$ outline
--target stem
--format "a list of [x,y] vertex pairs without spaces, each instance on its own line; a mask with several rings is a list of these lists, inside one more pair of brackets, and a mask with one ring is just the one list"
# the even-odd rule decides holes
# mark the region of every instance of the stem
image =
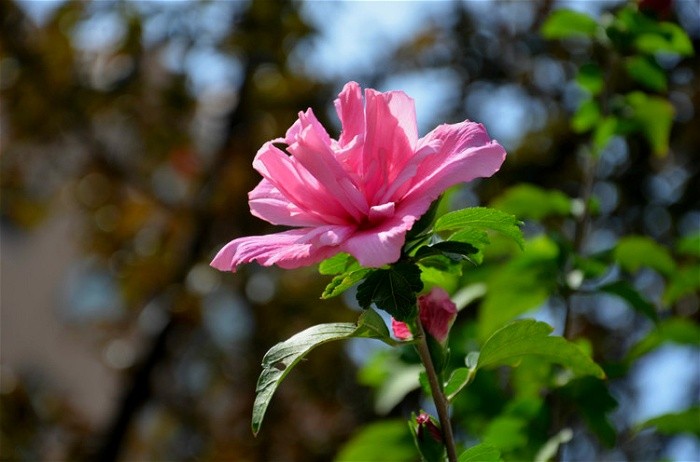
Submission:
[[457,462],[455,443],[449,416],[449,404],[445,396],[433,363],[430,353],[425,332],[419,320],[417,321],[417,339],[418,341],[416,345],[417,351],[425,368],[432,393],[434,402],[436,406],[449,462]]

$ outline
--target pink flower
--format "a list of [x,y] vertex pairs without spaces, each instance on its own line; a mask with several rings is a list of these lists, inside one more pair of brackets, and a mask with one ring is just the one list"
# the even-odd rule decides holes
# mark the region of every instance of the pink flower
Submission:
[[[299,119],[290,127],[285,136],[265,143],[254,158],[253,166],[264,178],[248,195],[252,214],[273,224],[291,226],[295,229],[264,236],[241,237],[230,242],[220,250],[211,263],[217,269],[235,271],[239,265],[255,261],[266,266],[275,264],[284,268],[294,268],[314,264],[341,252],[352,254],[365,267],[377,267],[398,261],[406,233],[439,195],[454,184],[492,175],[500,168],[506,154],[502,146],[490,139],[483,125],[467,121],[451,125],[441,125],[422,138],[418,139],[414,101],[401,91],[380,92],[365,89],[364,100],[358,83],[347,83],[335,103],[343,130],[338,140],[332,139],[310,110],[299,113]],[[286,152],[274,145],[287,144]]]
[[[419,317],[422,326],[428,333],[441,343],[445,343],[452,325],[457,315],[457,308],[450,298],[448,293],[443,289],[439,287],[434,287],[429,293],[418,297]],[[392,323],[391,327],[395,337],[400,340],[410,340],[412,336],[409,326],[405,323],[392,318]]]

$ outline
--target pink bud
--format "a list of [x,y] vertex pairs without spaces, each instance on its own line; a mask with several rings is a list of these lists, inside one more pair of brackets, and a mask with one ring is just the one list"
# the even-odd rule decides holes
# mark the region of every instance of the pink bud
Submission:
[[457,315],[457,310],[456,306],[451,300],[448,293],[443,289],[439,287],[434,287],[429,293],[418,298],[420,321],[425,330],[437,340],[443,344],[446,340],[450,329]]
[[442,434],[440,429],[433,420],[430,415],[422,411],[416,418],[416,422],[418,425],[417,434],[419,441],[423,440],[426,429],[434,440],[438,442],[442,442],[443,440]]
[[409,327],[405,322],[398,321],[392,317],[391,322],[391,326],[395,337],[400,340],[408,340],[412,339],[412,334]]

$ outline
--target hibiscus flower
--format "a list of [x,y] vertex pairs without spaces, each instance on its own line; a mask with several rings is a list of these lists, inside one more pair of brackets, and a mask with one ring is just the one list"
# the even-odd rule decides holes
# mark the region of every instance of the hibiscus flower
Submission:
[[[248,195],[251,214],[273,224],[289,226],[293,229],[269,235],[242,237],[225,244],[210,264],[220,270],[235,271],[239,265],[255,261],[265,266],[277,265],[283,268],[294,268],[314,264],[341,252],[350,253],[365,267],[379,267],[399,260],[406,234],[437,198],[450,186],[482,177],[488,177],[498,171],[506,156],[504,148],[490,138],[482,124],[467,121],[439,126],[422,138],[418,138],[414,100],[401,91],[378,92],[372,89],[361,90],[356,82],[348,82],[334,103],[343,128],[339,140],[332,139],[310,109],[301,113],[284,137],[269,141],[260,148],[252,165],[264,178]],[[276,144],[286,144],[286,152],[279,148]]]

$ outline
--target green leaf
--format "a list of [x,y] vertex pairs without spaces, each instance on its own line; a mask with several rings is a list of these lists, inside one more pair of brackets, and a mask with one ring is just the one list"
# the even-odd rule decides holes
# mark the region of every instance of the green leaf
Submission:
[[405,462],[414,462],[417,458],[417,452],[412,437],[404,420],[389,420],[369,424],[363,428],[350,439],[340,450],[334,459],[338,462],[384,462],[388,461]]
[[641,92],[634,92],[626,95],[626,101],[633,113],[632,120],[639,126],[639,132],[643,134],[647,139],[655,155],[662,157],[667,154],[669,147],[669,138],[674,115],[675,111],[672,104],[667,100],[663,98],[647,95]]
[[444,241],[429,245],[420,247],[414,256],[417,260],[421,260],[427,257],[437,255],[442,255],[455,262],[468,259],[468,256],[480,252],[477,248],[471,244],[463,242],[453,241]]
[[528,441],[527,430],[527,421],[521,418],[507,415],[500,415],[490,421],[484,432],[483,441],[487,444],[497,448],[501,451],[506,452],[526,446]]
[[386,269],[375,270],[368,275],[365,280],[357,289],[357,302],[364,308],[369,308],[373,303],[379,308],[385,311],[399,321],[409,322],[417,315],[416,296],[423,288],[423,283],[420,277],[421,273],[419,268],[415,264],[403,262],[399,262]]
[[657,63],[651,58],[643,56],[635,56],[628,58],[625,62],[625,68],[630,77],[647,88],[654,91],[666,91],[667,87],[667,80],[666,75]]
[[655,322],[658,322],[658,314],[655,306],[645,298],[630,284],[624,281],[618,281],[600,287],[600,291],[618,296],[627,302],[633,309],[646,316]]
[[588,15],[567,9],[561,9],[553,12],[547,19],[542,26],[541,31],[542,36],[547,39],[559,39],[573,37],[593,37],[597,31],[598,25],[596,21]]
[[576,133],[584,133],[589,131],[596,127],[601,118],[601,113],[597,103],[592,99],[588,99],[583,101],[572,117],[571,122],[572,130]]
[[337,296],[341,294],[365,278],[364,277],[373,270],[366,268],[362,268],[357,270],[344,273],[334,277],[324,290],[321,296],[322,299],[328,299]]
[[319,273],[323,275],[334,275],[343,273],[354,269],[358,269],[360,266],[354,257],[346,253],[340,253],[319,263]]
[[600,154],[600,152],[604,150],[610,140],[618,132],[619,120],[615,117],[609,116],[599,120],[593,134],[593,145],[595,149],[595,154]]
[[693,48],[692,43],[686,32],[678,25],[668,22],[654,24],[654,29],[641,34],[636,37],[635,44],[636,48],[643,53],[654,54],[662,52],[673,53],[683,56],[689,56],[693,54]]
[[576,77],[576,81],[583,89],[587,91],[593,96],[598,95],[603,90],[605,82],[602,70],[600,68],[597,64],[589,63],[581,66]]
[[508,189],[491,203],[492,206],[505,212],[523,218],[528,218],[539,220],[551,216],[567,216],[571,214],[571,199],[566,195],[559,191],[553,190],[546,190],[534,185],[522,183]]
[[485,343],[481,349],[477,368],[493,367],[511,365],[524,356],[534,355],[545,359],[568,368],[577,376],[586,375],[592,375],[599,378],[604,378],[605,374],[601,368],[575,344],[568,341],[562,337],[550,336],[553,328],[545,323],[532,320],[519,320],[511,323],[495,332]]
[[473,207],[451,212],[440,217],[434,227],[435,232],[461,230],[470,228],[480,230],[491,230],[499,232],[512,239],[522,248],[524,248],[524,240],[520,226],[522,223],[513,216],[504,212],[490,208],[480,207]]
[[526,250],[491,274],[487,280],[487,292],[478,314],[478,337],[484,340],[496,330],[518,316],[543,304],[557,288],[557,279],[559,275],[559,249],[556,243],[544,235],[528,242]]
[[630,349],[626,361],[631,362],[655,349],[665,343],[669,342],[688,345],[700,346],[700,326],[689,320],[681,318],[670,318],[670,319],[660,322],[656,328],[651,330],[648,335],[641,340]]
[[473,380],[475,372],[475,368],[464,367],[455,369],[446,383],[444,388],[444,392],[449,402],[452,401],[463,388]]
[[394,343],[390,337],[388,330],[381,317],[372,310],[367,310],[360,317],[357,323],[333,323],[317,325],[309,328],[272,347],[263,358],[263,370],[258,380],[256,388],[256,396],[253,407],[252,424],[252,429],[255,436],[259,432],[266,410],[275,391],[281,382],[291,370],[309,351],[322,344],[332,341],[356,337],[375,338],[390,344]]
[[666,276],[672,275],[675,270],[675,263],[668,250],[650,238],[643,236],[627,236],[620,239],[614,250],[614,257],[623,269],[631,273],[637,272],[640,268],[645,267],[651,268]]
[[665,414],[648,420],[640,424],[638,427],[643,428],[656,427],[657,431],[665,435],[673,435],[685,433],[691,433],[700,438],[700,407],[693,407],[681,412]]
[[419,375],[423,368],[421,364],[409,364],[399,359],[397,355],[397,349],[379,351],[361,368],[358,374],[358,381],[363,385],[375,388],[374,411],[381,415],[389,413],[395,406],[401,402],[406,395],[420,386]]
[[677,244],[677,251],[681,254],[698,257],[700,257],[700,232],[696,232],[681,238]]
[[468,449],[459,455],[458,462],[501,462],[501,458],[500,451],[496,448],[488,444],[482,443]]
[[669,280],[663,296],[663,303],[672,304],[684,296],[700,291],[700,265],[694,264],[678,269]]

